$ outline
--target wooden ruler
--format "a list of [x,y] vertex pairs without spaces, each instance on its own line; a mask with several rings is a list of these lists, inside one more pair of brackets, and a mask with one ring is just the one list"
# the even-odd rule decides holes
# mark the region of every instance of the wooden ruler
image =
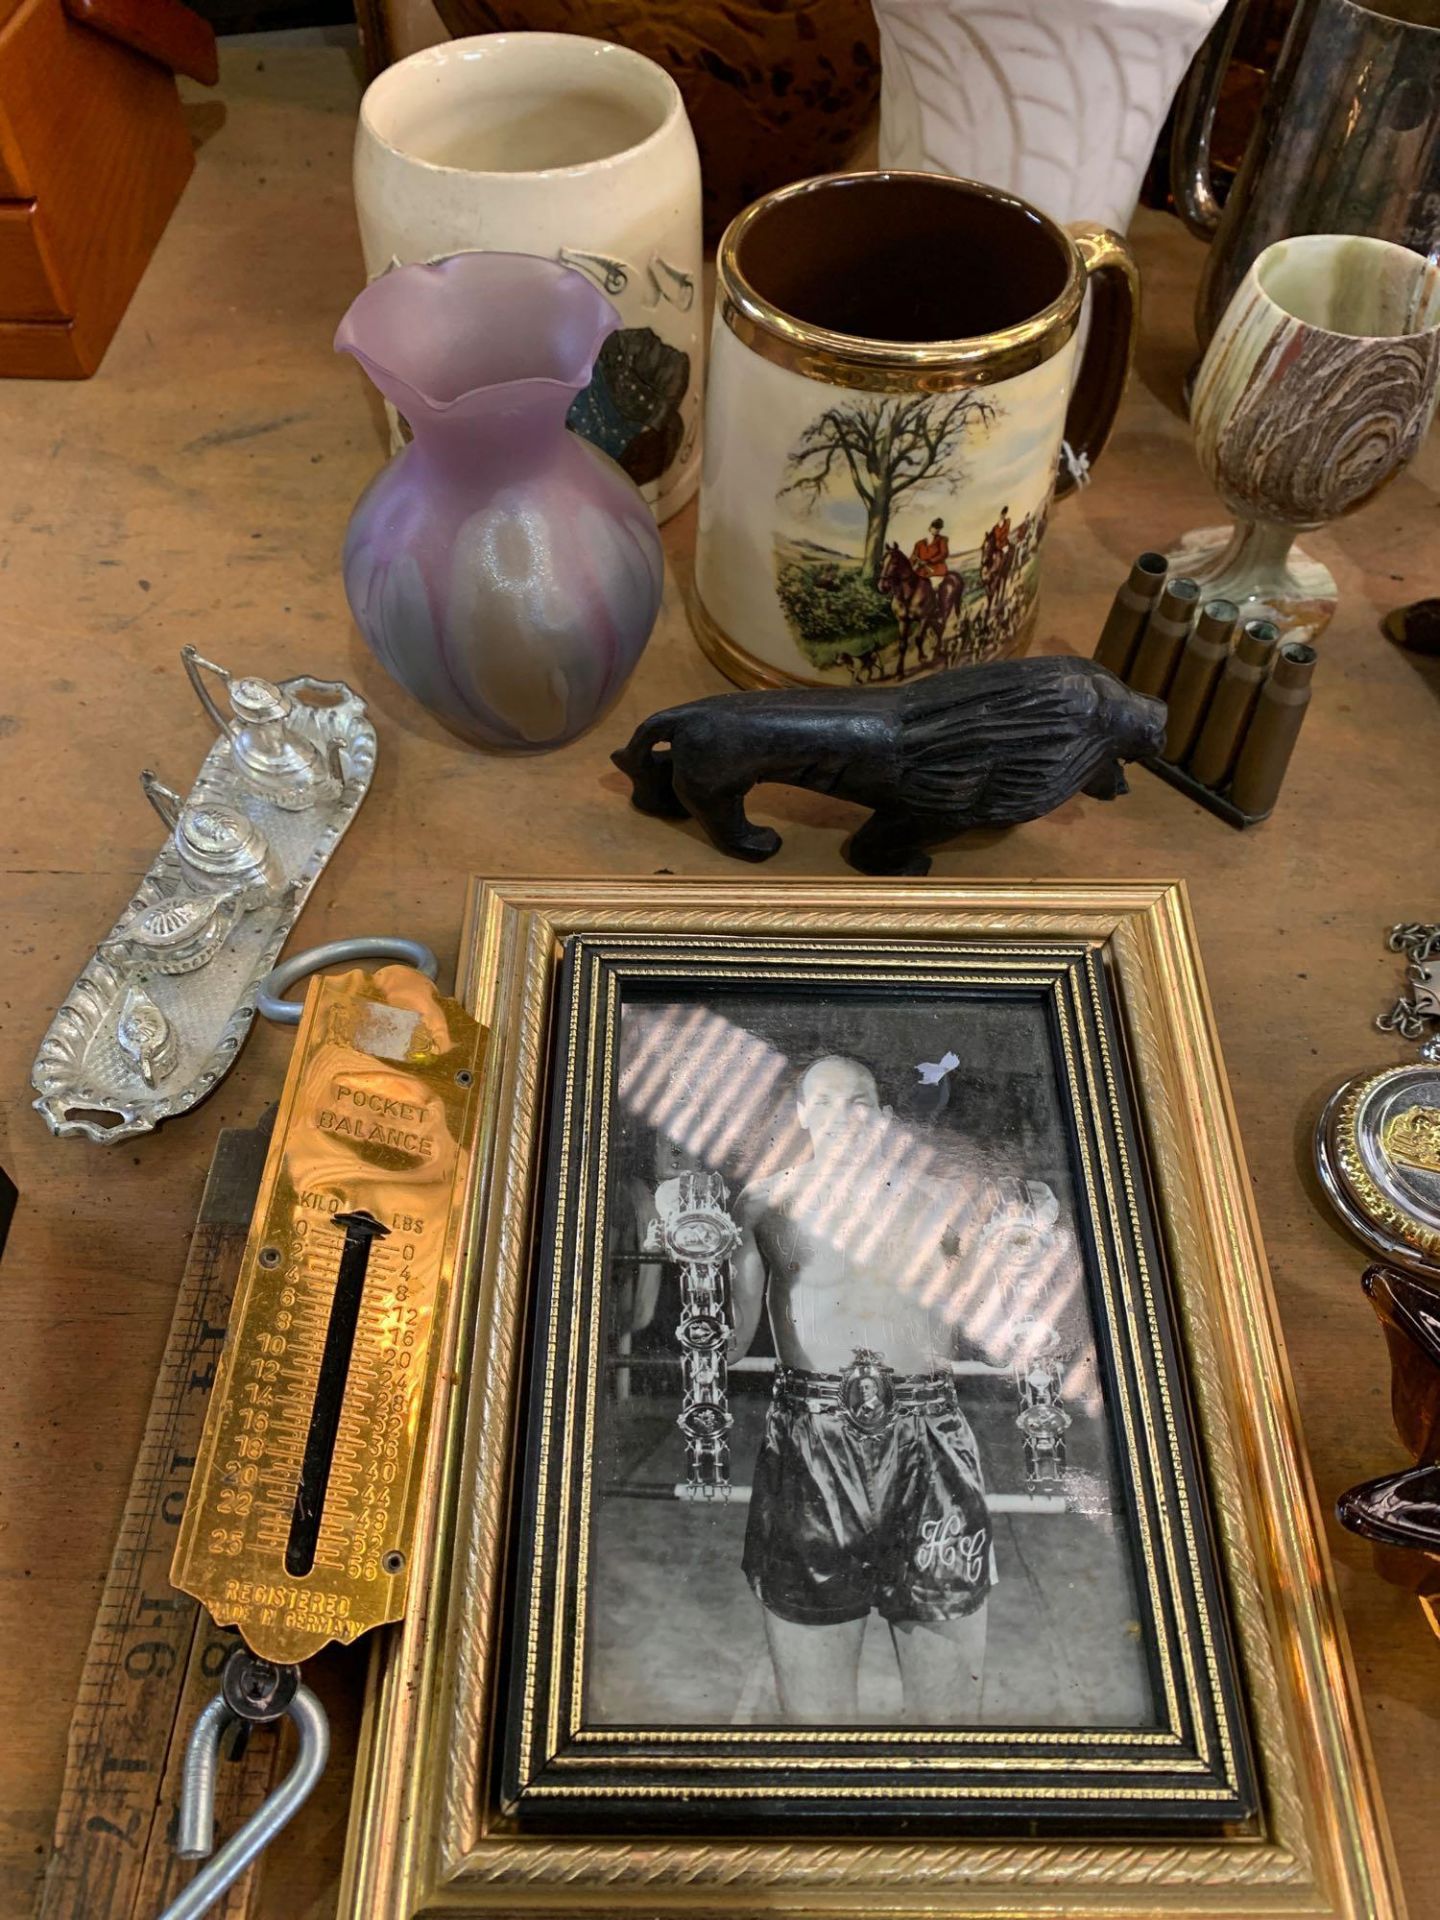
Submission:
[[[196,1716],[218,1689],[220,1668],[236,1642],[196,1602],[170,1587],[170,1566],[270,1138],[270,1116],[256,1128],[222,1130],[208,1176],[138,1460],[88,1653],[70,1732],[65,1779],[50,1860],[36,1909],[37,1920],[152,1920],[196,1870],[193,1864],[176,1860],[171,1845],[185,1745]],[[253,1734],[239,1759],[220,1765],[217,1798],[217,1834],[225,1837],[259,1802],[272,1784],[280,1742],[274,1729]],[[246,1920],[254,1875],[245,1875],[214,1910],[226,1920]]]

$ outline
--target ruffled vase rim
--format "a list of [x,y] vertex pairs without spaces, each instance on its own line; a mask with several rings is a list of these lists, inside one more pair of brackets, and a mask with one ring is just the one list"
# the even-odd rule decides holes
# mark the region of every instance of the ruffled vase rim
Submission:
[[443,416],[484,395],[522,395],[530,390],[537,394],[554,392],[574,397],[588,385],[593,375],[594,360],[583,375],[575,382],[548,376],[530,376],[513,380],[480,382],[447,400],[437,399],[422,388],[353,345],[336,348],[351,354],[383,391],[402,386],[422,402],[427,415]]
[[[578,395],[590,383],[603,342],[622,325],[619,313],[585,275],[561,263],[538,256],[509,251],[466,250],[427,262],[397,265],[373,279],[356,296],[337,327],[333,348],[356,359],[377,387],[394,400],[398,391],[414,397],[427,415],[438,420],[461,411],[486,396],[533,397]],[[394,298],[395,282],[404,275],[412,288],[430,279],[452,280],[463,261],[467,275],[476,275],[475,263],[485,263],[478,276],[481,281],[501,270],[521,266],[540,287],[583,289],[591,304],[593,321],[591,344],[563,371],[539,371],[475,380],[446,395],[392,363],[402,356],[381,355],[359,341],[366,308]],[[539,359],[544,349],[537,343],[534,356]],[[483,298],[483,285],[475,290]]]

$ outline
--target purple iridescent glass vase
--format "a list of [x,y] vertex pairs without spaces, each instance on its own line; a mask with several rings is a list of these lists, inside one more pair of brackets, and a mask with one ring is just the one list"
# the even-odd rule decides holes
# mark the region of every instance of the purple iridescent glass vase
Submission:
[[567,408],[588,383],[599,348],[621,319],[586,277],[554,262],[527,255],[471,252],[393,270],[371,283],[354,301],[336,332],[336,350],[351,352],[408,423],[414,438],[367,487],[350,516],[343,557],[345,590],[359,628],[382,665],[448,727],[481,746],[520,751],[545,749],[572,739],[608,710],[640,657],[658,612],[664,570],[659,535],[641,493],[619,466],[565,427]]

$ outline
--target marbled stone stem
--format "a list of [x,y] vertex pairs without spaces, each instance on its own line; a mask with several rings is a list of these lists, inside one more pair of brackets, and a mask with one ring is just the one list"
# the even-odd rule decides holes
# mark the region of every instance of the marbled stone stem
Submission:
[[1188,575],[1200,584],[1204,599],[1224,598],[1235,602],[1240,611],[1239,625],[1256,618],[1271,619],[1285,636],[1312,640],[1328,624],[1337,603],[1336,585],[1328,569],[1295,544],[1295,529],[1276,522],[1238,520],[1229,528],[1209,528],[1192,531],[1166,556],[1171,576]]

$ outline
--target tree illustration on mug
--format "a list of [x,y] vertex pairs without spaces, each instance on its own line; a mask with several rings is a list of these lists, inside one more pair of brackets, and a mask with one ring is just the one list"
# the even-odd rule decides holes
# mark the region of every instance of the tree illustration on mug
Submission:
[[879,584],[892,513],[899,497],[923,481],[953,487],[965,477],[955,457],[974,427],[993,424],[998,415],[994,404],[975,391],[966,391],[943,401],[924,395],[887,399],[863,399],[829,406],[803,431],[786,464],[792,478],[779,490],[820,500],[841,461],[866,511],[867,520],[861,571],[870,586]]
[[[783,613],[804,655],[816,668],[848,670],[853,680],[904,679],[907,673],[994,653],[1001,641],[1011,608],[1000,590],[1000,558],[1010,558],[1008,506],[965,498],[972,471],[964,452],[990,442],[1006,411],[979,391],[951,395],[839,396],[804,426],[790,449],[776,497],[776,591]],[[966,508],[954,526],[934,510],[952,495]]]

